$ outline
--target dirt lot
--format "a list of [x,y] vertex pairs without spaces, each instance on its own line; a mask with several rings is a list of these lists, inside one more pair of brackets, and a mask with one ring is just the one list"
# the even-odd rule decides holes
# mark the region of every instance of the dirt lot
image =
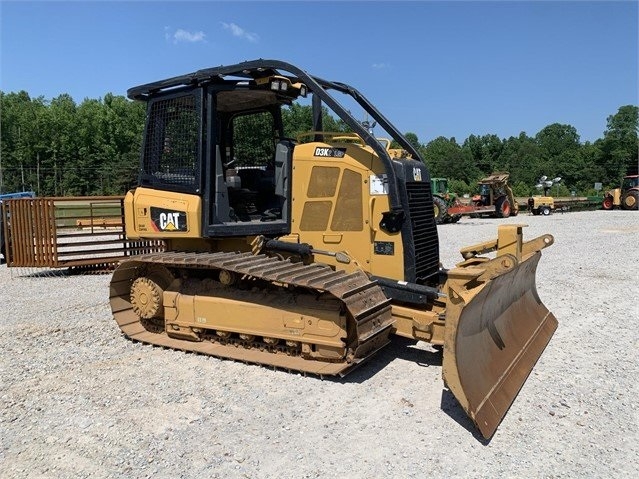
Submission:
[[109,275],[66,276],[0,267],[0,340],[3,348],[0,363],[0,477],[74,478],[79,477],[252,478],[491,477],[631,477],[639,467],[639,213],[621,211],[595,211],[536,217],[524,215],[506,220],[469,219],[439,228],[443,264],[449,267],[461,259],[458,248],[492,238],[501,222],[526,223],[525,236],[553,233],[556,243],[544,252],[537,275],[539,295],[559,320],[559,328],[492,440],[484,442],[442,386],[440,359],[423,344],[397,341],[346,379],[326,380],[142,345],[124,339],[114,323],[107,303]]

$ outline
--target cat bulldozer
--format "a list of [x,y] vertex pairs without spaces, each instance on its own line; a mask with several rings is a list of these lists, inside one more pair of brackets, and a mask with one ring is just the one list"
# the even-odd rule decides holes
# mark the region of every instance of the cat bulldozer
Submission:
[[[145,343],[322,376],[347,374],[388,344],[394,334],[442,347],[443,381],[486,439],[492,436],[557,327],[557,320],[539,299],[534,279],[541,250],[554,242],[550,234],[523,242],[522,225],[501,226],[496,239],[462,249],[461,263],[449,270],[440,266],[438,237],[428,170],[415,148],[359,91],[344,83],[324,80],[286,62],[263,59],[202,70],[128,89],[128,98],[148,104],[137,188],[128,192],[123,207],[128,238],[165,241],[164,251],[134,256],[121,261],[112,274],[109,299],[115,320],[127,338]],[[293,139],[285,136],[283,119],[290,104],[297,99],[312,111],[312,130]],[[377,139],[343,106],[344,98],[359,105],[401,147],[392,149]],[[331,111],[344,123],[344,132],[323,131],[323,112]]]

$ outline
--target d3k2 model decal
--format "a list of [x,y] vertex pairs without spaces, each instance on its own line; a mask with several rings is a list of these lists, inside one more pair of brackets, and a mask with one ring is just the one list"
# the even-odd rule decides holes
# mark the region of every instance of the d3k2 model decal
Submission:
[[185,212],[165,209],[163,208],[151,207],[150,209],[152,222],[154,227],[157,231],[187,231],[187,217]]
[[346,152],[346,148],[320,147],[316,147],[314,152],[314,156],[319,157],[342,158],[344,157]]

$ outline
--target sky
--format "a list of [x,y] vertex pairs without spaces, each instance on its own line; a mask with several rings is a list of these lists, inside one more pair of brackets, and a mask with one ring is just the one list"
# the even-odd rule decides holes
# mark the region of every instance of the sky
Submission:
[[324,79],[349,83],[365,95],[401,131],[415,133],[422,144],[441,136],[462,142],[470,135],[495,134],[503,139],[525,132],[531,137],[553,122],[575,126],[582,142],[601,139],[609,117],[623,105],[638,104],[639,1],[450,1],[446,2],[426,1],[208,1],[186,2],[156,1],[105,1],[40,2],[0,0],[0,90],[6,93],[24,90],[33,98],[43,96],[47,101],[66,93],[77,101],[101,98],[108,93],[124,96],[130,87],[210,67],[260,58],[284,60]]

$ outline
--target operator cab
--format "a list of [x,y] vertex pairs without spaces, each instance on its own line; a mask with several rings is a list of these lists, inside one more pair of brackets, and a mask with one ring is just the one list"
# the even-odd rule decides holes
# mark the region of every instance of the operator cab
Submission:
[[621,188],[623,192],[630,189],[633,188],[639,187],[639,176],[628,176],[622,179],[622,186]]
[[489,184],[480,184],[479,187],[479,193],[480,201],[482,205],[488,205],[492,204],[492,190]]
[[203,201],[203,235],[211,237],[257,234],[287,234],[290,230],[290,170],[294,143],[284,137],[281,108],[299,97],[307,95],[307,86],[280,75],[267,75],[256,79],[227,79],[219,78],[189,86],[153,93],[148,97],[148,109],[139,185],[201,196]]

